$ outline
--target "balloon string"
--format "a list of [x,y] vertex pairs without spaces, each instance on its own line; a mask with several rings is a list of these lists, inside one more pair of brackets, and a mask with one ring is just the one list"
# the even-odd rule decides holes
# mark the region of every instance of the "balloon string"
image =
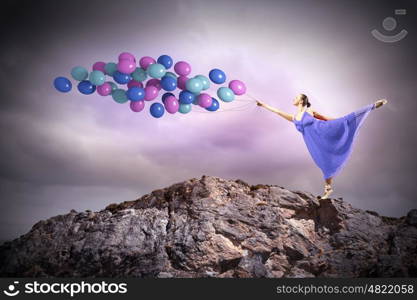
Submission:
[[[218,110],[214,112],[228,112],[243,111],[247,110],[253,105],[253,101],[252,103],[247,103],[243,105],[236,107],[228,109]],[[205,111],[196,111],[194,112],[201,113],[211,113],[213,112]]]

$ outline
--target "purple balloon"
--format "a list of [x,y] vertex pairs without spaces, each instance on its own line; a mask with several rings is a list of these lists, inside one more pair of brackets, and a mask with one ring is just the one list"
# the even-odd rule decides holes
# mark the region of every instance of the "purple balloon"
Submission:
[[186,88],[186,83],[189,78],[185,76],[182,76],[182,75],[177,78],[177,87],[182,90],[185,90]]
[[136,87],[143,88],[143,86],[142,82],[137,81],[133,80],[132,80],[128,82],[127,87],[129,88]]
[[149,101],[154,100],[158,95],[158,89],[154,86],[148,86],[146,87],[145,88],[145,95],[144,100]]
[[135,59],[134,55],[128,52],[123,52],[119,54],[118,59],[119,61],[124,60],[129,60],[136,63],[136,59]]
[[187,62],[183,61],[179,61],[174,65],[174,69],[177,74],[179,75],[186,76],[191,73],[191,67]]
[[159,79],[154,79],[156,78],[152,79],[151,79],[146,82],[146,87],[151,86],[155,86],[158,90],[158,91],[162,89],[162,87]]
[[246,90],[246,86],[245,85],[242,81],[238,80],[231,80],[229,84],[229,88],[233,91],[235,95],[241,95],[245,94]]
[[97,93],[102,96],[106,96],[111,94],[112,90],[112,86],[107,82],[105,82],[105,83],[97,87]]
[[129,74],[136,70],[136,63],[130,60],[124,59],[125,60],[120,60],[117,65],[117,70],[122,73],[127,74]]
[[141,58],[139,62],[140,67],[144,69],[145,71],[149,65],[152,64],[156,63],[156,62],[153,58],[148,56],[145,56]]
[[164,105],[167,112],[173,114],[177,112],[178,112],[179,108],[179,101],[173,96],[169,96],[165,98]]
[[198,102],[199,106],[204,107],[202,108],[207,108],[211,106],[212,104],[212,98],[209,94],[205,93],[201,93],[198,97]]
[[134,112],[139,112],[143,110],[145,106],[145,102],[142,100],[138,101],[131,101],[130,104],[130,109]]
[[104,68],[106,64],[107,63],[103,62],[99,61],[99,62],[94,63],[92,69],[95,70],[102,71],[100,72],[106,73],[105,70],[105,68]]

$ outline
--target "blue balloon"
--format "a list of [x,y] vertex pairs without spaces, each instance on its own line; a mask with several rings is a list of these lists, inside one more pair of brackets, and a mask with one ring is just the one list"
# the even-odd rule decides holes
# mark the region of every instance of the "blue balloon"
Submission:
[[87,80],[84,80],[79,82],[77,87],[80,93],[87,95],[94,93],[96,89],[96,86],[91,83],[91,82]]
[[54,80],[53,84],[55,88],[59,91],[64,93],[69,92],[72,88],[72,83],[65,77],[58,77]]
[[153,103],[150,107],[150,112],[153,117],[158,118],[162,117],[164,113],[165,110],[163,105],[159,103]]
[[120,84],[127,84],[132,78],[129,74],[121,73],[120,71],[116,71],[113,73],[113,77],[116,82]]
[[162,95],[162,101],[165,105],[165,102],[166,98],[170,96],[174,96],[174,97],[176,96],[172,93],[169,92],[165,93]]
[[217,84],[223,84],[226,80],[226,76],[224,72],[222,70],[218,69],[212,69],[209,73],[209,77],[211,81]]
[[195,100],[196,96],[192,93],[188,91],[184,90],[179,93],[179,102],[183,104],[191,104]]
[[132,87],[127,90],[126,94],[129,100],[134,101],[138,101],[144,99],[145,95],[145,91],[143,88],[137,87]]
[[234,92],[229,88],[227,87],[221,87],[217,90],[217,94],[220,99],[225,102],[230,102],[234,100],[235,96]]
[[211,111],[215,111],[219,109],[219,104],[218,100],[212,97],[212,105],[210,107],[206,108],[206,110]]
[[174,78],[170,76],[163,76],[161,80],[161,86],[164,90],[168,91],[172,91],[176,89],[177,87],[177,82],[176,78]]
[[167,69],[168,69],[173,65],[173,61],[171,57],[167,55],[162,55],[157,59],[157,63],[161,64]]

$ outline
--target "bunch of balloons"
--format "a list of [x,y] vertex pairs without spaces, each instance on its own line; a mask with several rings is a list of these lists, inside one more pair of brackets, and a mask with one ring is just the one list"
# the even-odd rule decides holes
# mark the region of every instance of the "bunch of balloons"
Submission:
[[[161,55],[157,59],[147,56],[141,57],[137,63],[135,56],[127,52],[122,52],[118,57],[118,63],[110,62],[106,63],[101,61],[94,63],[90,72],[86,68],[79,66],[72,68],[71,73],[72,78],[78,82],[77,87],[79,92],[86,95],[96,92],[102,96],[111,96],[116,103],[124,103],[129,102],[132,112],[139,112],[143,110],[146,102],[151,103],[149,110],[151,115],[156,118],[162,117],[166,111],[171,114],[180,113],[185,114],[190,112],[193,104],[213,112],[219,109],[220,105],[219,101],[207,92],[212,83],[220,85],[226,83],[226,75],[221,69],[212,69],[207,76],[202,75],[190,76],[192,70],[190,64],[184,61],[179,61],[175,63],[169,55]],[[217,88],[217,97],[224,102],[230,102],[234,100],[236,95],[243,95],[246,91],[246,85],[241,80],[231,80],[228,85]],[[54,79],[54,87],[59,91],[65,93],[72,89],[72,83],[68,78],[60,76]],[[162,93],[161,102],[153,101]],[[173,93],[176,89],[180,90],[177,96]],[[106,80],[107,75],[114,80]],[[126,86],[126,88],[119,87],[118,85]],[[174,72],[169,71],[172,66]]]

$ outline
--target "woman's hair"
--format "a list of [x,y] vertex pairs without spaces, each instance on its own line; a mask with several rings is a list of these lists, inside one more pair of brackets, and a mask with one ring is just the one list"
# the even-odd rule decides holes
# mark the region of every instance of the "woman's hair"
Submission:
[[311,106],[311,102],[310,104],[308,97],[304,94],[300,94],[301,98],[303,102],[303,106],[306,106],[306,104],[308,108],[309,107]]

